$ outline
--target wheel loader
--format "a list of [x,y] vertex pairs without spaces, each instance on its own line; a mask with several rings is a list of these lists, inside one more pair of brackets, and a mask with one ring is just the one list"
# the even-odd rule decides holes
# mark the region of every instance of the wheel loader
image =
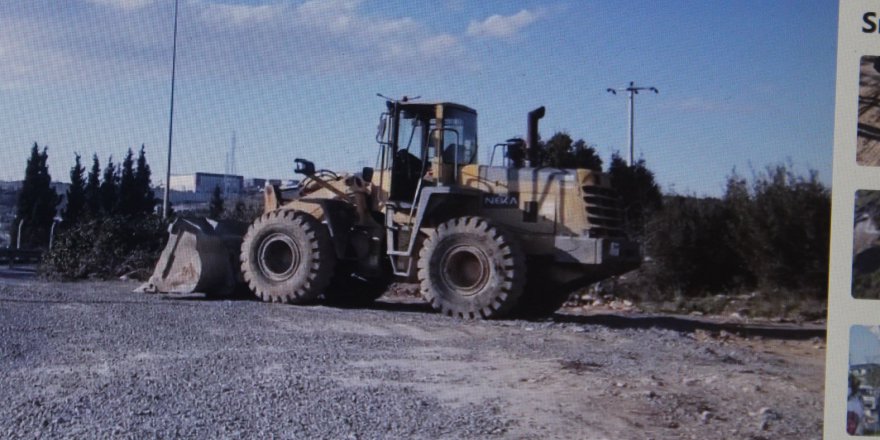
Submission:
[[[144,291],[226,291],[238,281],[264,301],[300,304],[322,300],[339,305],[365,304],[379,298],[393,280],[417,281],[423,298],[442,314],[469,319],[542,316],[557,310],[574,289],[634,269],[642,261],[638,245],[625,237],[619,202],[608,175],[588,169],[563,169],[532,166],[539,163],[538,122],[545,114],[544,106],[528,113],[526,140],[514,139],[494,145],[490,165],[478,165],[477,111],[451,102],[428,103],[387,99],[375,139],[379,145],[378,166],[349,175],[318,169],[309,160],[295,159],[296,172],[305,176],[292,193],[268,184],[264,190],[264,214],[247,227],[245,235],[218,232],[237,228],[203,222],[181,221],[171,227],[172,238]],[[502,159],[494,165],[496,151]]]

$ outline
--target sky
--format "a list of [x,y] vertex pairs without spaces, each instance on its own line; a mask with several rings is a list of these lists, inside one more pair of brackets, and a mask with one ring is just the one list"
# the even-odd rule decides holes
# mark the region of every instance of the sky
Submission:
[[876,326],[871,326],[853,325],[850,331],[850,365],[855,365],[867,363],[880,363],[880,327]]
[[[174,111],[172,173],[223,172],[235,133],[235,172],[248,177],[293,178],[294,158],[308,158],[319,168],[355,170],[376,164],[376,127],[385,103],[377,96],[421,96],[423,101],[454,101],[478,110],[481,157],[486,162],[494,144],[526,133],[526,112],[544,104],[548,110],[539,130],[545,138],[560,130],[595,145],[606,164],[613,152],[627,150],[627,98],[605,90],[624,87],[631,81],[660,91],[636,96],[635,147],[666,193],[720,196],[733,169],[747,178],[773,164],[789,163],[800,173],[817,170],[822,181],[830,185],[838,4],[827,0],[710,2],[698,1],[651,2],[556,0],[530,1],[180,0]],[[0,89],[0,180],[21,180],[31,145],[48,146],[50,172],[55,180],[67,181],[76,152],[89,164],[95,153],[103,166],[110,155],[117,163],[129,148],[144,146],[156,184],[164,178],[168,140],[174,1],[168,0],[6,0],[0,2]]]

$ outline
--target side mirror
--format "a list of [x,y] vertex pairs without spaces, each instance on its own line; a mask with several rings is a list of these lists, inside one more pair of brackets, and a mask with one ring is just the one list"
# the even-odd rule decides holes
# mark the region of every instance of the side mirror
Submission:
[[371,167],[364,167],[362,170],[361,175],[362,179],[367,182],[371,182],[374,173],[374,169]]
[[296,164],[295,173],[302,174],[307,176],[311,176],[315,174],[315,167],[313,163],[307,160],[298,158],[294,160],[295,164]]

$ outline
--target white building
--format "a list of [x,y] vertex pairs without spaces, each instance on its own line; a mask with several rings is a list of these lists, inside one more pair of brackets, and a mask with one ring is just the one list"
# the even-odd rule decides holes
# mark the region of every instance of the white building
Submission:
[[182,175],[172,175],[170,179],[170,189],[174,191],[183,192],[190,192],[202,195],[211,195],[216,187],[219,187],[222,192],[227,195],[236,195],[241,193],[243,188],[243,176],[198,172],[194,174]]

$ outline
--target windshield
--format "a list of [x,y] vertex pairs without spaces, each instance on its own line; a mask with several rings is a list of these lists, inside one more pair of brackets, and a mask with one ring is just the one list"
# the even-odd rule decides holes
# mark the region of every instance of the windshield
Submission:
[[477,159],[477,138],[476,115],[472,113],[456,109],[447,109],[444,113],[444,129],[443,138],[444,142],[443,159],[444,163],[471,164],[476,163]]

